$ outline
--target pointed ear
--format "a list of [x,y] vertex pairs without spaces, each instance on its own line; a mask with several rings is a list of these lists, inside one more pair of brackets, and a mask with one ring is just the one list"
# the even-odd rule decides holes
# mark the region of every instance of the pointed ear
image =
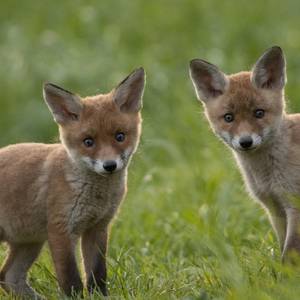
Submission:
[[198,99],[205,102],[213,98],[216,98],[224,93],[228,86],[228,80],[225,74],[219,70],[216,66],[205,61],[200,59],[195,59],[190,62],[190,77],[193,83]]
[[117,87],[114,92],[114,100],[122,112],[130,113],[133,112],[138,112],[142,107],[142,99],[144,90],[145,82],[145,73],[143,68],[139,68],[134,71],[120,83]]
[[70,121],[79,119],[79,116],[82,109],[82,105],[80,97],[62,88],[50,83],[45,83],[43,89],[43,93],[44,99],[51,112],[53,116],[55,121],[59,124],[64,124]]
[[276,46],[267,50],[258,60],[254,66],[252,71],[251,80],[253,84],[256,88],[269,89],[283,89],[285,85],[286,81],[286,65],[285,58],[283,52],[281,48]]

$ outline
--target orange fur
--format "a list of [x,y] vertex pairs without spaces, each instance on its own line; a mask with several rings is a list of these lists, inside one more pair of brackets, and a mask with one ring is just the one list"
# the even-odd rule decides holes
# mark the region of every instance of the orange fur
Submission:
[[[17,144],[0,149],[0,184],[1,188],[0,199],[0,218],[1,240],[9,244],[11,252],[0,274],[5,286],[19,295],[37,296],[26,282],[26,273],[37,256],[44,241],[48,240],[60,286],[67,295],[82,291],[82,285],[75,259],[74,249],[78,239],[83,235],[82,244],[86,274],[87,286],[91,292],[96,286],[100,288],[103,294],[107,295],[105,258],[108,227],[126,192],[127,167],[139,141],[141,130],[141,119],[140,112],[144,82],[144,70],[138,69],[130,75],[114,90],[108,94],[89,97],[83,99],[54,85],[49,84],[45,85],[45,99],[59,127],[62,144]],[[107,160],[116,162],[116,168],[108,171],[103,167]],[[117,141],[115,135],[121,132],[126,137],[123,141]],[[88,147],[84,142],[86,138],[92,139],[93,145]]]
[[261,203],[266,210],[279,240],[284,259],[289,258],[291,253],[295,252],[300,253],[300,142],[299,134],[300,126],[300,114],[287,114],[285,110],[284,87],[286,82],[285,65],[285,60],[282,50],[278,47],[273,47],[265,52],[257,62],[251,72],[242,72],[231,75],[226,75],[215,66],[198,59],[191,61],[190,73],[198,98],[202,100],[208,120],[215,133],[232,149],[250,194]]

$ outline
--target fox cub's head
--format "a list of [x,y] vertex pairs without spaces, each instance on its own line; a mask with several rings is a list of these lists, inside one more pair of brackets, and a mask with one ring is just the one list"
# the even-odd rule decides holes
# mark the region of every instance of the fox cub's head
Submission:
[[141,128],[141,118],[140,113],[145,82],[145,71],[141,68],[136,70],[120,83],[114,90],[107,94],[99,95],[90,97],[82,98],[55,85],[48,83],[44,84],[44,98],[54,117],[54,119],[59,126],[61,140],[72,160],[80,163],[89,169],[99,174],[110,173],[120,170],[127,166],[131,156],[135,151],[139,140]]
[[215,133],[223,139],[229,146],[238,151],[242,151],[258,149],[270,141],[280,124],[284,110],[284,87],[286,82],[285,59],[281,48],[277,47],[273,47],[268,50],[258,59],[251,72],[243,72],[227,76],[215,66],[201,59],[195,59],[190,62],[190,74],[198,97],[204,104],[206,114]]

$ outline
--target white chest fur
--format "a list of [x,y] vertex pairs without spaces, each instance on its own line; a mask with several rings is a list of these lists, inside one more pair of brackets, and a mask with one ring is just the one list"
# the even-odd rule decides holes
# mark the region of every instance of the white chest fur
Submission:
[[100,222],[107,223],[112,219],[118,208],[124,193],[126,182],[126,174],[122,173],[113,174],[102,177],[97,175],[95,176],[69,176],[68,181],[73,192],[73,198],[68,209],[68,228],[71,233],[79,234],[88,228]]
[[289,160],[289,155],[288,150],[283,147],[273,147],[267,151],[259,153],[246,154],[235,154],[237,160],[245,180],[247,186],[251,194],[263,202],[266,199],[274,197],[282,199],[289,195],[300,195],[300,168],[298,167]]

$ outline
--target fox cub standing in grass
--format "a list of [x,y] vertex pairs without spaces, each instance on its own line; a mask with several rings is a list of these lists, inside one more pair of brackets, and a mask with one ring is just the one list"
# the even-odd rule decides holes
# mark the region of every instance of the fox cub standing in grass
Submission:
[[272,47],[261,56],[254,66],[251,72],[242,72],[228,76],[223,73],[215,66],[203,60],[197,59],[190,61],[190,73],[198,98],[203,101],[206,115],[214,132],[232,149],[249,191],[254,198],[258,199],[268,213],[270,220],[279,239],[283,258],[291,258],[290,253],[300,253],[300,114],[286,114],[285,109],[284,88],[286,81],[285,58],[280,47]]
[[141,129],[141,118],[140,113],[145,80],[144,71],[141,67],[128,76],[118,87],[108,94],[82,98],[53,84],[44,84],[44,98],[58,125],[62,144],[19,144],[6,147],[0,150],[0,224],[1,240],[9,244],[9,253],[0,274],[0,279],[5,289],[11,290],[17,294],[33,297],[39,297],[26,282],[26,273],[38,255],[44,242],[48,240],[60,287],[68,295],[77,292],[81,293],[83,287],[76,264],[74,250],[77,241],[81,236],[81,247],[86,277],[86,286],[91,293],[95,287],[99,287],[103,294],[107,296],[106,279],[106,266],[105,257],[107,245],[108,225],[115,214],[126,191],[127,166],[138,145]]

